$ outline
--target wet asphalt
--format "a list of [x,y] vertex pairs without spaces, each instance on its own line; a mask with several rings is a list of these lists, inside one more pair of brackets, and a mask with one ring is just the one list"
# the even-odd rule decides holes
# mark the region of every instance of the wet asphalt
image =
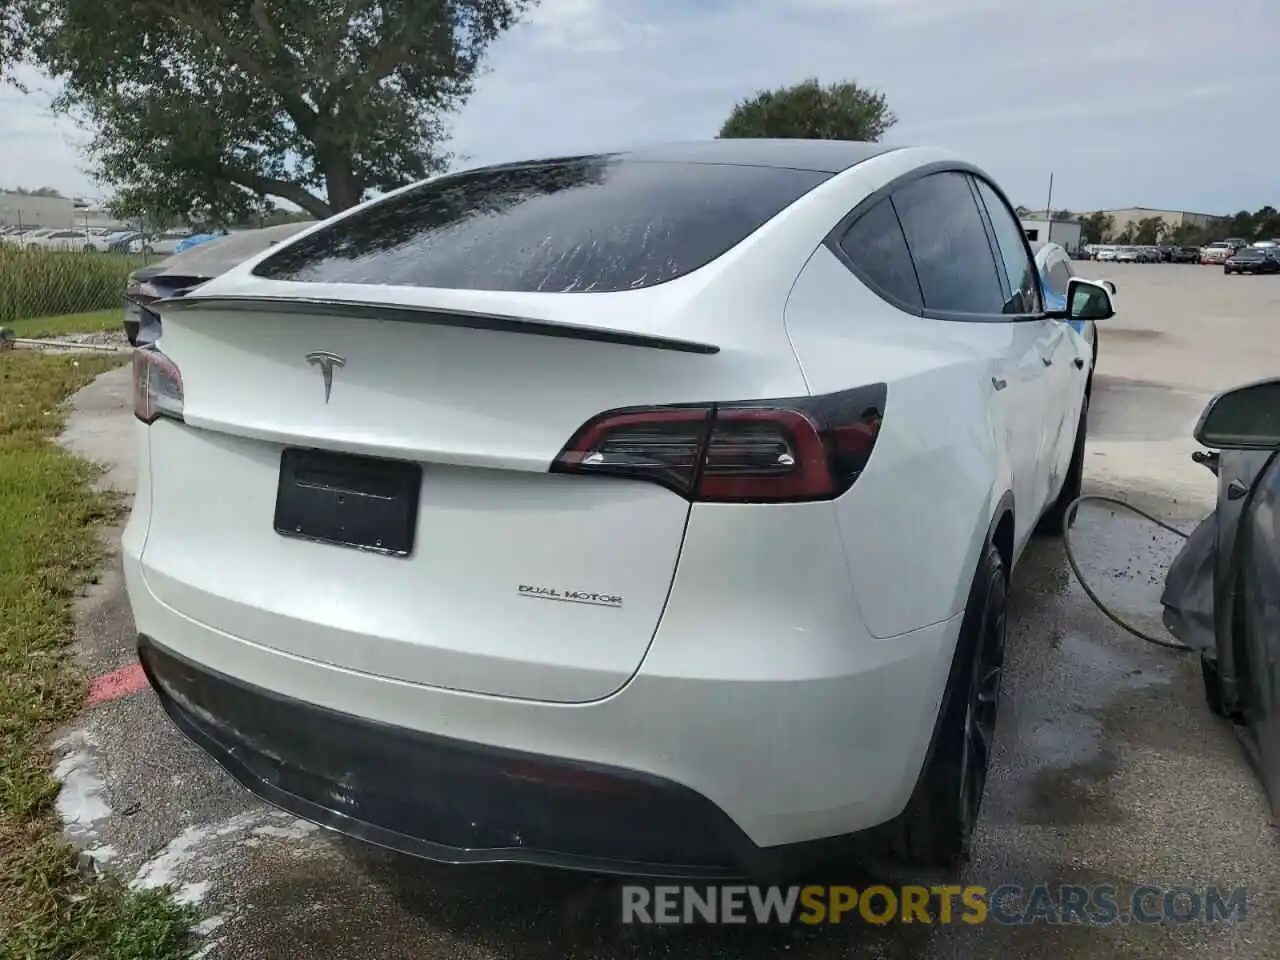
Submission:
[[[960,882],[984,885],[1114,885],[1124,898],[1134,886],[1248,888],[1243,921],[1140,924],[845,925],[785,929],[622,926],[616,881],[521,867],[439,867],[364,847],[272,810],[248,795],[172,728],[148,691],[89,710],[60,740],[68,833],[100,863],[140,885],[169,884],[202,912],[203,955],[209,958],[391,960],[395,958],[796,957],[941,958],[1280,957],[1280,844],[1261,790],[1230,728],[1207,711],[1193,658],[1149,645],[1124,633],[1097,611],[1072,578],[1059,541],[1035,541],[1014,574],[1004,695],[994,760],[973,858]],[[1102,327],[1086,477],[1090,490],[1123,496],[1189,529],[1212,506],[1213,479],[1189,460],[1191,425],[1211,391],[1267,373],[1265,355],[1280,356],[1280,278],[1224,278],[1212,268],[1153,266],[1110,269],[1121,288],[1123,315]],[[1178,537],[1102,505],[1083,508],[1071,538],[1090,583],[1118,612],[1148,629],[1158,629],[1163,571],[1179,547]],[[111,468],[105,482],[127,492],[133,485],[128,371],[105,375],[79,395],[64,443]],[[99,674],[133,662],[133,628],[115,563],[81,601],[77,646],[89,672]],[[860,885],[883,877],[869,864],[846,864],[811,879]]]

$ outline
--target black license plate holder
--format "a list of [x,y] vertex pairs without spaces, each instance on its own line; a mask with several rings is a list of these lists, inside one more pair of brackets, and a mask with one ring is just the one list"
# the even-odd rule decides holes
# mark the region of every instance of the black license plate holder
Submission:
[[421,466],[414,463],[289,447],[282,452],[274,519],[275,529],[280,535],[396,556],[408,556],[414,548],[422,473]]

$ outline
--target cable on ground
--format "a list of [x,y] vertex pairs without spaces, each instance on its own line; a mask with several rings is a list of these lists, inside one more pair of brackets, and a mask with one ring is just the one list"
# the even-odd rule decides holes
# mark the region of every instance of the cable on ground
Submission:
[[1189,537],[1188,533],[1121,499],[1098,495],[1084,495],[1074,500],[1065,511],[1063,537],[1064,550],[1069,564],[1077,580],[1087,596],[1111,621],[1129,633],[1149,643],[1165,648],[1185,652],[1195,652],[1193,648],[1179,642],[1150,634],[1126,622],[1101,599],[1088,584],[1080,569],[1071,544],[1071,527],[1080,504],[1087,502],[1107,503],[1124,508],[1148,520],[1163,529],[1185,539]]

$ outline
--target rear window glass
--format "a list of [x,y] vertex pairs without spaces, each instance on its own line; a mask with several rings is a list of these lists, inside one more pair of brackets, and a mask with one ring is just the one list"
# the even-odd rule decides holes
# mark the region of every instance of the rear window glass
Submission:
[[791,203],[828,178],[831,174],[766,167],[628,161],[607,156],[470,171],[423,184],[320,230],[259,263],[253,273],[280,280],[532,292],[612,292],[652,286],[697,269],[729,250]]

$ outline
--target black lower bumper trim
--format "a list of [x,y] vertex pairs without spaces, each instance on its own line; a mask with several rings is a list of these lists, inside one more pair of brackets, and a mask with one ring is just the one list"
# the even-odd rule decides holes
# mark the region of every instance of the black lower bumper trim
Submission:
[[267,801],[298,816],[352,837],[408,854],[446,863],[523,863],[631,876],[726,878],[772,871],[781,864],[776,851],[761,851],[713,802],[681,785],[645,774],[517,752],[424,734],[292,700],[196,665],[142,636],[138,652],[146,674],[172,721],[245,787]]

